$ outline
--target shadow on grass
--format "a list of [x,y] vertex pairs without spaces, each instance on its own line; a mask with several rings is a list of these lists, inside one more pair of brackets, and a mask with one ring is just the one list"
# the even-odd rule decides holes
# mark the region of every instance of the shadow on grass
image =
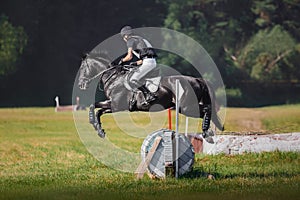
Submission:
[[215,179],[216,176],[219,177],[219,174],[213,173],[209,173],[204,171],[203,168],[199,167],[194,167],[194,169],[190,172],[187,173],[180,177],[181,178],[186,178],[193,179],[202,178],[207,179],[205,178],[211,179]]
[[211,179],[224,179],[243,178],[290,178],[294,176],[297,176],[297,173],[287,172],[282,172],[284,171],[278,172],[273,172],[263,173],[255,172],[235,173],[233,172],[228,174],[228,173],[209,172],[205,171],[202,167],[194,167],[194,168],[191,172],[184,174],[186,175],[181,176],[181,178],[198,179],[198,178]]

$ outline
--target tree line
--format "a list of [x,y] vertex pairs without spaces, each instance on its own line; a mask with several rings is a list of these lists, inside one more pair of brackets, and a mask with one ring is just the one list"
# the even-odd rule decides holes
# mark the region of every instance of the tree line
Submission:
[[[7,2],[0,10],[2,15],[0,19],[0,79],[2,91],[16,91],[25,98],[29,93],[28,104],[36,104],[47,105],[50,101],[45,99],[58,93],[70,96],[72,86],[74,77],[79,66],[81,52],[90,50],[96,45],[110,36],[117,33],[123,25],[131,25],[135,27],[150,26],[165,27],[185,33],[200,43],[208,52],[220,70],[226,87],[229,104],[250,105],[255,105],[255,98],[251,99],[251,96],[255,95],[257,87],[262,89],[261,93],[265,94],[263,89],[268,90],[270,94],[262,104],[267,104],[269,100],[274,100],[276,90],[275,85],[285,97],[273,103],[300,101],[299,92],[300,71],[298,65],[300,58],[300,15],[300,0],[294,0],[184,0],[169,0],[129,1],[124,5],[119,0],[105,1],[50,1],[46,0],[22,2],[12,0]],[[171,55],[165,55],[169,66],[179,66],[185,73],[190,74],[185,61]],[[26,81],[27,87],[21,91],[18,86],[18,81]],[[11,94],[5,101],[15,100],[16,96]],[[38,92],[41,97],[33,97]]]
[[[247,0],[243,1],[233,0],[189,0],[185,1],[175,0],[161,0],[161,2],[168,5],[168,13],[164,21],[164,26],[186,33],[201,43],[213,58],[222,74],[227,91],[230,103],[234,102],[243,105],[244,104],[254,105],[258,98],[251,98],[251,96],[260,94],[265,95],[269,93],[265,100],[262,104],[267,104],[276,98],[276,92],[273,88],[275,84],[278,90],[278,94],[283,93],[284,98],[278,99],[277,103],[300,100],[299,91],[300,72],[299,68],[300,54],[300,25],[299,21],[300,13],[300,0]],[[168,59],[172,62],[180,66],[185,66],[180,60]],[[260,93],[256,92],[263,87],[263,89]],[[235,99],[239,99],[239,101],[232,101]],[[252,85],[253,89],[248,86]],[[294,97],[289,93],[293,93]]]

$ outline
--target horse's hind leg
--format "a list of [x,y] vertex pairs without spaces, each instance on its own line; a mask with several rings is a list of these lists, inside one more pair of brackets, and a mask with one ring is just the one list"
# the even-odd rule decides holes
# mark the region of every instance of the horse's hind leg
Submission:
[[214,136],[214,132],[210,129],[210,124],[212,116],[212,110],[211,105],[203,105],[202,108],[203,113],[202,130],[202,135],[205,140],[210,143],[214,143],[213,142],[212,136]]
[[210,127],[210,123],[212,114],[211,109],[211,105],[204,105],[203,108],[203,114],[202,129],[203,133],[207,132],[207,131]]

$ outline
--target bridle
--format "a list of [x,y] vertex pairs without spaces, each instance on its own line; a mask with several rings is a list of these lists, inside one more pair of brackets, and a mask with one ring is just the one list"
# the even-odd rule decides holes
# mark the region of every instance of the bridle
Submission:
[[[102,79],[104,74],[107,72],[120,67],[122,66],[120,66],[116,65],[108,68],[100,72],[94,76],[90,78],[84,78],[84,83],[85,85],[95,79],[99,77],[101,77],[98,79],[102,80],[102,81],[102,84],[105,85],[116,73],[117,75],[118,70],[117,70],[113,73],[112,73],[104,80],[103,80]],[[123,65],[122,68],[123,70],[128,71],[135,71],[134,68],[136,68],[132,65]],[[85,58],[86,67],[90,69],[92,69],[91,68],[87,60],[87,58]],[[108,63],[110,63],[110,61],[104,58],[94,58],[97,59],[102,60]],[[103,90],[100,85],[99,83],[99,89],[102,90]]]
[[[103,74],[107,72],[116,68],[118,66],[113,66],[109,68],[105,70],[104,70],[101,72],[100,72],[94,76],[90,78],[86,78],[86,81],[89,82],[95,79],[100,76],[100,79],[102,79]],[[111,78],[115,73],[113,73],[104,81],[103,82],[104,85],[107,81],[108,83],[109,78],[110,80]],[[90,66],[88,62],[87,63],[87,59],[85,59],[86,64],[89,69],[90,67]]]

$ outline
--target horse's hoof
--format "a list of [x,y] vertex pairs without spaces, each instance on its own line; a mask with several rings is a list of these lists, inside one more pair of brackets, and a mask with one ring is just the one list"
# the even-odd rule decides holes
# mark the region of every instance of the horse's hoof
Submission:
[[215,178],[212,174],[208,174],[207,178],[213,180],[215,180]]
[[210,129],[209,130],[203,131],[202,135],[203,137],[204,138],[211,137],[215,135],[214,131]]
[[205,130],[207,131],[203,131],[202,136],[207,142],[213,144],[214,142],[213,138],[211,138],[215,135],[213,131],[211,130]]
[[98,131],[98,136],[101,138],[105,138],[105,131],[102,129],[98,129],[97,133]]
[[207,140],[205,141],[211,144],[214,144],[214,140],[213,140],[212,136],[210,136],[203,139]]

